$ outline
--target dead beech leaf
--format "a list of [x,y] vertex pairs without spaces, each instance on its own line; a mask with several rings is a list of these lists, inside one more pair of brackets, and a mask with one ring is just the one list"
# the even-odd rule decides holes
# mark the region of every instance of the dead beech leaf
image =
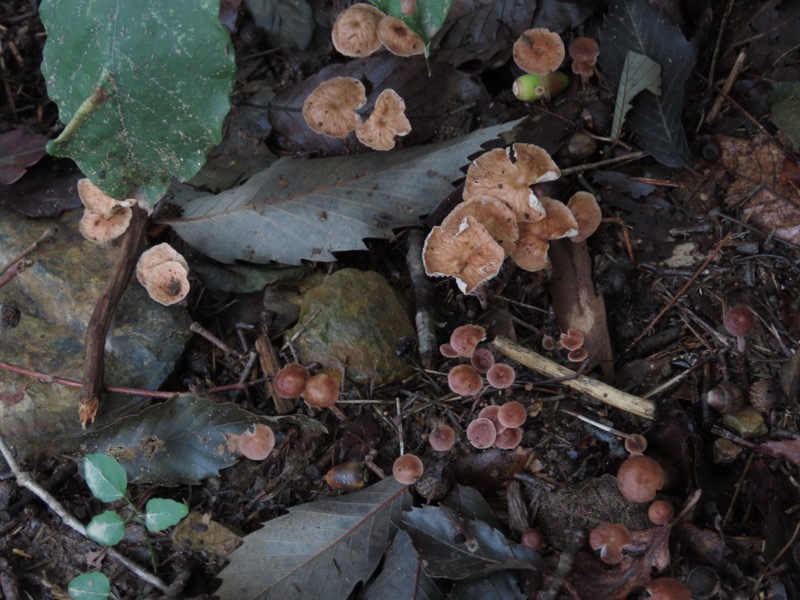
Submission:
[[745,215],[749,217],[751,224],[756,224],[768,230],[775,230],[775,237],[800,245],[800,191],[791,181],[782,177],[784,164],[786,158],[783,151],[763,137],[748,140],[718,135],[716,139],[722,150],[721,165],[735,179],[727,186],[725,201],[730,206],[740,207]]
[[800,466],[800,440],[794,439],[781,440],[769,441],[757,445],[757,449],[763,452],[780,457],[796,465]]
[[399,484],[391,477],[382,482],[350,495],[327,498],[290,508],[289,514],[266,522],[263,528],[246,536],[242,545],[230,557],[230,563],[218,576],[224,583],[215,593],[223,600],[245,600],[275,598],[287,600],[294,598],[327,600],[331,598],[347,598],[358,583],[369,578],[389,546],[396,528],[391,524],[399,519],[403,505],[409,501],[407,486]]
[[603,297],[595,292],[592,274],[592,263],[586,242],[574,243],[566,239],[551,241],[549,254],[553,269],[551,291],[556,318],[559,326],[563,331],[573,328],[581,331],[585,336],[584,348],[589,352],[588,362],[590,367],[597,365],[601,366],[606,381],[613,380],[614,373],[613,356],[607,327],[605,307]]

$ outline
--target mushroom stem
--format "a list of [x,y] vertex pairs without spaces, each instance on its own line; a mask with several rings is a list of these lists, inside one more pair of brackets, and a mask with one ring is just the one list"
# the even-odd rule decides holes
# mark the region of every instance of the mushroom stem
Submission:
[[494,347],[507,357],[521,364],[526,367],[549,377],[563,379],[562,384],[572,389],[585,394],[608,405],[651,420],[655,418],[655,403],[622,391],[597,380],[581,375],[546,358],[503,337],[496,337],[493,343]]
[[432,287],[430,281],[426,275],[422,261],[424,233],[420,228],[410,228],[407,234],[407,253],[406,257],[413,294],[415,309],[415,321],[417,333],[418,349],[422,365],[427,369],[432,368],[434,358],[437,347],[435,329],[435,321],[432,309]]
[[123,235],[118,256],[105,287],[98,299],[87,326],[85,341],[84,369],[80,399],[79,416],[84,430],[88,421],[94,422],[104,384],[104,354],[107,334],[115,309],[131,278],[142,243],[146,234],[148,215],[138,204],[132,207],[133,214],[129,227]]

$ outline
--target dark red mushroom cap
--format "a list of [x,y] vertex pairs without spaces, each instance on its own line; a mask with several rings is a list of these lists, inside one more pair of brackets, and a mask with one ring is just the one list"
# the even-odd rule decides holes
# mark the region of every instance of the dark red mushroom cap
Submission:
[[428,440],[432,448],[436,451],[443,452],[449,450],[454,446],[456,438],[455,430],[447,424],[441,424],[437,426],[429,433]]
[[448,383],[449,387],[453,393],[463,396],[471,396],[477,394],[483,388],[483,382],[479,373],[472,366],[463,364],[453,367],[448,375]]
[[743,337],[750,333],[755,324],[755,316],[751,309],[744,305],[737,305],[728,310],[723,317],[723,323],[724,327],[728,333],[736,337]]
[[482,326],[467,324],[455,328],[450,339],[450,346],[461,356],[466,357],[470,357],[476,348],[478,343],[486,338],[486,331]]
[[277,372],[274,377],[272,382],[276,393],[283,398],[294,398],[300,396],[303,391],[310,376],[306,367],[298,363],[289,363]]
[[515,379],[515,372],[512,366],[502,363],[493,364],[486,373],[488,383],[493,387],[499,389],[507,388],[512,385]]
[[404,454],[396,459],[393,464],[392,473],[395,478],[399,483],[407,485],[415,483],[422,475],[424,471],[424,466],[420,458],[412,454]]
[[514,401],[501,405],[498,411],[498,419],[503,426],[508,427],[519,427],[524,424],[524,423],[527,418],[527,412],[525,408],[521,403]]
[[664,472],[658,462],[646,455],[633,455],[623,462],[617,473],[617,482],[620,493],[626,498],[634,502],[650,502],[655,496],[656,492],[663,487],[665,480]]
[[496,439],[497,435],[496,429],[491,420],[479,417],[471,422],[467,428],[467,438],[474,447],[479,449],[488,448],[493,445]]
[[674,508],[669,502],[662,500],[654,500],[648,508],[648,516],[651,522],[656,525],[666,525],[672,519],[674,512]]
[[624,556],[622,550],[627,546],[632,543],[632,536],[629,530],[623,524],[617,524],[605,523],[590,531],[589,542],[592,549],[597,552],[601,560],[608,564],[617,564],[623,561]]

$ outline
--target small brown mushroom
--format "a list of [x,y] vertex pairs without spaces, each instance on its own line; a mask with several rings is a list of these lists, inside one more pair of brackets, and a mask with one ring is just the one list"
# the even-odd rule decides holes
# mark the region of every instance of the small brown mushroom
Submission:
[[600,225],[602,218],[602,213],[595,196],[587,192],[579,191],[572,196],[567,203],[567,207],[572,213],[577,223],[578,229],[578,234],[570,238],[573,243],[578,243],[584,240],[594,233]]
[[671,577],[659,577],[648,584],[645,589],[650,595],[649,600],[692,600],[693,596],[691,591],[688,586],[676,579]]
[[521,442],[523,433],[521,428],[517,427],[509,427],[500,432],[498,432],[494,444],[497,449],[511,450],[517,447]]
[[631,533],[624,525],[620,524],[603,523],[591,531],[589,537],[589,544],[593,550],[597,553],[602,561],[608,564],[618,564],[624,559],[623,550],[633,542]]
[[514,401],[501,405],[498,411],[498,419],[502,425],[508,428],[521,427],[525,422],[527,418],[527,412],[525,408],[521,403]]
[[476,348],[473,352],[470,358],[470,363],[473,368],[481,374],[485,374],[495,363],[495,358],[491,351],[487,348]]
[[376,101],[373,112],[364,123],[356,127],[356,136],[360,142],[375,150],[388,151],[395,147],[395,136],[404,136],[411,132],[411,126],[405,115],[405,102],[394,90],[386,89],[381,92]]
[[456,436],[455,431],[449,425],[443,424],[439,424],[428,434],[428,440],[433,450],[440,452],[444,452],[451,449],[455,445]]
[[534,221],[544,218],[545,212],[539,200],[530,187],[532,184],[555,180],[560,177],[560,171],[550,156],[544,149],[532,144],[515,143],[508,149],[497,148],[480,155],[468,168],[463,195],[466,200],[476,197],[494,197],[510,207],[520,221]]
[[288,363],[275,374],[272,381],[275,392],[282,398],[296,398],[302,394],[310,377],[309,373],[304,365],[297,363]]
[[121,236],[127,229],[130,223],[132,216],[132,210],[129,208],[121,208],[108,219],[101,214],[86,209],[79,223],[79,229],[82,235],[88,240],[97,243],[103,243]]
[[456,358],[460,356],[458,352],[454,349],[449,342],[440,345],[439,350],[442,355],[447,358]]
[[513,384],[516,374],[514,368],[509,365],[502,363],[493,364],[486,373],[487,380],[490,385],[497,389],[504,389],[509,387]]
[[413,454],[404,454],[396,459],[393,464],[392,473],[396,480],[401,484],[410,485],[416,482],[422,475],[424,471],[424,466],[420,458]]
[[338,400],[340,394],[338,381],[328,373],[323,372],[310,377],[307,381],[303,392],[303,396],[306,402],[310,405],[321,408],[325,408],[333,406]]
[[513,58],[515,63],[524,71],[529,73],[542,74],[554,71],[560,66],[565,57],[565,50],[563,42],[558,34],[543,28],[535,28],[522,33],[513,46]]
[[582,362],[586,360],[589,355],[589,351],[585,348],[581,347],[574,350],[569,351],[567,355],[567,360],[571,362]]
[[560,342],[563,347],[569,351],[576,350],[584,345],[585,338],[584,334],[579,330],[571,328],[566,331],[568,332],[560,334]]
[[658,525],[665,525],[669,523],[673,516],[674,512],[674,508],[669,502],[662,500],[654,500],[648,508],[648,517],[653,524]]
[[110,196],[104,192],[87,178],[83,178],[77,181],[77,187],[79,196],[86,209],[91,212],[99,214],[106,219],[110,218],[122,209],[129,209],[137,203],[135,199],[118,200]]
[[262,460],[268,457],[274,448],[275,444],[275,436],[271,428],[263,424],[258,423],[253,425],[253,430],[247,430],[241,434],[239,442],[239,452],[247,458],[254,460]]
[[519,232],[516,215],[509,207],[495,197],[488,196],[484,197],[474,196],[468,200],[460,203],[454,208],[441,223],[442,229],[451,235],[455,235],[463,220],[467,216],[472,216],[483,225],[496,242],[502,247],[507,255],[514,251]]
[[188,264],[184,257],[167,243],[162,243],[148,249],[142,253],[137,263],[136,270],[136,275],[139,282],[146,287],[148,277],[155,267],[166,262],[175,261],[181,264],[188,273],[189,268]]
[[573,236],[578,232],[578,225],[570,210],[562,202],[549,198],[542,198],[541,202],[546,214],[544,218],[534,222],[518,222],[520,236],[517,241],[517,245],[511,257],[520,268],[531,271],[536,271],[545,268],[547,264],[547,252],[549,248],[549,240]]
[[480,374],[469,365],[462,364],[452,368],[448,374],[448,386],[452,392],[461,396],[472,396],[478,393],[483,387],[483,382]]
[[179,261],[168,261],[154,267],[145,277],[145,288],[152,299],[167,307],[185,299],[190,289],[186,268]]
[[486,329],[478,325],[466,324],[455,328],[451,334],[450,341],[450,346],[460,357],[471,357],[477,347],[478,343],[486,339]]
[[470,293],[479,285],[499,274],[505,255],[503,249],[492,237],[486,229],[474,217],[466,216],[458,232],[455,236],[448,235],[441,227],[434,227],[426,238],[423,248],[423,263],[427,276],[447,276],[454,277],[459,288],[464,293]]
[[385,15],[380,10],[369,4],[354,4],[341,12],[334,23],[332,33],[333,46],[342,54],[349,57],[360,57],[367,56],[377,51],[382,45],[377,33],[378,25]]
[[497,434],[494,424],[488,419],[479,417],[471,422],[468,426],[466,432],[467,438],[471,445],[479,449],[489,448],[494,444]]
[[377,33],[378,37],[383,44],[390,52],[398,56],[406,57],[416,55],[423,54],[425,49],[425,45],[421,38],[413,31],[401,20],[390,16],[386,16],[379,22]]
[[497,435],[503,432],[506,427],[499,421],[498,414],[500,407],[499,405],[487,405],[481,409],[477,417],[489,419],[494,424]]
[[356,111],[367,103],[364,85],[357,79],[349,77],[336,77],[321,83],[306,99],[303,105],[302,114],[309,127],[316,132],[333,137],[344,138],[362,122]]
[[621,465],[617,473],[617,484],[620,492],[624,497],[633,502],[650,502],[655,496],[657,491],[663,487],[665,480],[664,472],[658,462],[646,455],[632,455]]
[[588,82],[588,78],[592,75],[599,53],[599,47],[597,43],[594,39],[586,37],[573,38],[569,46],[568,52],[573,61],[571,68],[574,73],[580,75],[584,84]]

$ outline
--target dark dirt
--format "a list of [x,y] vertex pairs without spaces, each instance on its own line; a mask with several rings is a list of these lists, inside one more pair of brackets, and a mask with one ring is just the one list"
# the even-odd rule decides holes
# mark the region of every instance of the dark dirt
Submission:
[[[668,0],[655,3],[673,11],[700,54],[688,87],[683,119],[692,155],[691,169],[668,169],[646,158],[607,169],[579,172],[546,186],[547,195],[563,199],[584,186],[601,196],[606,223],[589,239],[594,289],[603,297],[613,364],[612,386],[656,401],[659,416],[652,422],[633,417],[519,366],[514,387],[455,401],[447,389],[446,371],[456,362],[437,356],[431,369],[423,369],[412,343],[397,348],[417,369],[404,384],[374,388],[346,383],[339,416],[297,405],[295,410],[316,416],[330,431],[323,439],[293,428],[280,437],[276,452],[263,462],[243,461],[197,486],[168,489],[133,485],[132,498],[137,507],[153,496],[172,497],[240,534],[250,533],[291,506],[335,493],[324,481],[329,467],[352,461],[374,484],[378,471],[390,472],[401,430],[406,450],[420,454],[430,470],[416,499],[435,503],[455,481],[478,488],[496,511],[510,539],[520,540],[519,522],[545,532],[545,578],[548,582],[569,550],[575,575],[566,574],[559,598],[630,597],[641,598],[652,567],[661,571],[664,551],[670,558],[666,573],[692,585],[697,598],[800,598],[800,554],[796,455],[783,458],[734,442],[725,461],[714,458],[723,418],[704,403],[704,394],[722,381],[745,387],[758,380],[780,382],[780,404],[763,416],[768,432],[749,441],[797,440],[800,319],[800,271],[797,240],[776,238],[773,229],[797,225],[797,157],[770,121],[766,94],[773,80],[798,80],[797,52],[777,53],[774,48],[796,48],[798,2],[734,3],[720,43],[714,84],[726,78],[740,49],[748,49],[748,64],[729,93],[732,99],[712,126],[702,120],[717,94],[706,80],[727,2],[698,2],[692,9]],[[103,568],[120,598],[157,597],[157,592],[106,557],[98,546],[78,536],[4,472],[0,490],[0,597],[64,598],[67,582],[90,567]],[[546,104],[519,103],[508,91],[513,78],[507,57],[465,66],[488,93],[462,116],[440,124],[432,139],[444,139],[484,125],[532,115],[515,138],[544,146],[563,167],[583,165],[630,151],[624,142],[613,148],[596,133],[608,131],[615,98],[596,76],[585,88],[576,79],[564,95]],[[434,281],[438,343],[444,343],[455,326],[473,322],[565,363],[564,352],[541,350],[544,335],[558,335],[565,302],[552,287],[550,274],[506,267],[480,298],[459,294],[450,280]],[[0,6],[2,44],[0,133],[20,127],[53,137],[59,127],[38,69],[44,36],[33,2],[14,0]],[[651,529],[640,507],[621,499],[609,481],[627,455],[620,440],[563,411],[576,412],[624,432],[643,434],[667,476],[661,496],[680,510],[698,489],[703,495],[669,531]],[[475,451],[463,439],[446,458],[435,457],[425,439],[433,424],[445,421],[461,433],[484,404],[522,401],[530,411],[521,446],[525,452]],[[334,59],[330,53],[267,51],[242,9],[233,35],[241,65],[235,103],[247,104],[251,83],[263,80],[285,87],[309,77]],[[209,598],[224,559],[176,545],[167,534],[149,537],[134,526],[119,548],[144,566],[154,560],[159,574],[169,584],[182,573],[188,582],[172,597]],[[260,294],[236,295],[207,291],[188,302],[194,318],[231,346],[241,347],[236,323],[256,325],[265,318]],[[585,544],[571,548],[574,533],[604,521],[624,521],[641,533],[651,554],[613,570],[603,568]],[[41,465],[25,465],[81,523],[103,510],[73,466],[78,457],[54,457]],[[226,368],[218,349],[197,336],[165,389],[195,389],[238,382],[240,372]],[[349,267],[379,271],[411,302],[402,230],[393,243],[370,243],[370,252],[344,253],[336,265],[318,265],[320,271]],[[729,306],[748,304],[758,317],[742,361],[733,338],[722,329],[722,317]],[[256,413],[274,414],[273,403],[257,387],[225,397]],[[292,141],[276,133],[264,142],[277,155],[301,152]],[[562,35],[594,34],[603,14],[597,7],[585,21]],[[506,489],[515,480],[522,502],[513,503]],[[169,232],[158,230],[153,239],[170,239]],[[603,379],[599,367],[584,374]],[[796,205],[784,211],[787,197]]]

